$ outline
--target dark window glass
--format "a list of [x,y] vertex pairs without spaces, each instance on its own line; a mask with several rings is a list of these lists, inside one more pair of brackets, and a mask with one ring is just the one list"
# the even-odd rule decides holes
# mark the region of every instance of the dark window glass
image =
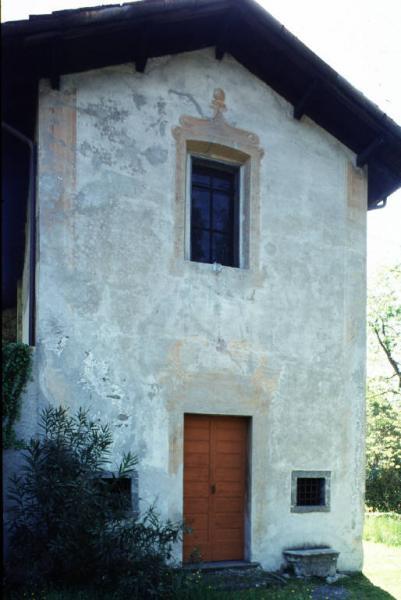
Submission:
[[196,262],[217,263],[228,266],[239,267],[238,248],[239,243],[238,172],[237,168],[199,159],[192,159],[191,202],[191,260]]
[[[210,253],[210,233],[208,230],[204,230],[197,228],[192,228],[192,241],[191,245],[192,257],[196,256],[196,262],[202,262],[209,263]],[[195,258],[191,259],[195,261]]]
[[194,168],[192,171],[192,181],[197,184],[209,186],[211,182],[210,175],[207,171],[200,169],[194,171]]
[[119,477],[105,477],[97,480],[97,487],[107,501],[108,508],[113,512],[119,511],[124,512],[132,510],[131,485],[131,478]]
[[232,199],[229,194],[224,194],[220,192],[213,192],[213,205],[212,222],[212,226],[215,230],[225,232],[229,234],[230,232],[231,220],[230,215]]
[[297,506],[323,506],[325,503],[325,478],[314,478],[297,478]]
[[194,187],[192,194],[192,222],[197,224],[200,229],[210,229],[210,194],[209,190],[200,188]]

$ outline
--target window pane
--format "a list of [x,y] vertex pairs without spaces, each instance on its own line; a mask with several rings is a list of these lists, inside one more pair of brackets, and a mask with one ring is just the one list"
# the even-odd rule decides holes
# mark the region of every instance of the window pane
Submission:
[[197,166],[193,163],[192,172],[192,182],[196,184],[196,183],[209,186],[211,181],[210,172],[205,171],[202,167]]
[[193,187],[192,192],[192,198],[191,219],[192,227],[206,228],[210,228],[210,213],[209,204],[210,192],[206,189],[204,189]]
[[212,225],[213,229],[217,229],[219,231],[228,233],[232,233],[232,228],[233,226],[231,218],[231,200],[230,196],[221,192],[214,192],[213,195],[212,211],[213,213],[213,223]]
[[212,180],[212,184],[215,189],[218,189],[230,191],[233,185],[234,173],[227,172],[229,173],[225,174],[222,173],[218,175],[214,175]]
[[191,234],[191,260],[199,262],[210,262],[210,233],[199,229],[193,228]]
[[216,233],[212,233],[212,258],[211,262],[216,262],[223,265],[232,265],[232,249],[230,243],[230,239],[227,235]]
[[239,232],[238,223],[238,208],[236,184],[238,168],[203,159],[192,158],[191,198],[191,260],[210,263],[216,262],[228,266],[238,266],[237,248]]

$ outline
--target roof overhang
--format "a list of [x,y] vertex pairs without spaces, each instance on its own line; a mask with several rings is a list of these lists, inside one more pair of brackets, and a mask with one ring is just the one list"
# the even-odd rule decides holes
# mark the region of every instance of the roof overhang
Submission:
[[137,71],[143,71],[149,58],[211,47],[215,48],[216,59],[221,59],[226,52],[276,91],[294,106],[294,119],[306,115],[356,153],[356,166],[368,166],[368,208],[374,208],[381,205],[387,196],[401,186],[401,128],[311,51],[253,0],[147,0],[128,4],[62,11],[46,15],[34,16],[24,21],[9,22],[3,25],[3,118],[29,135],[33,135],[36,109],[37,83],[40,78],[48,78],[56,89],[61,75],[130,62],[135,63]]

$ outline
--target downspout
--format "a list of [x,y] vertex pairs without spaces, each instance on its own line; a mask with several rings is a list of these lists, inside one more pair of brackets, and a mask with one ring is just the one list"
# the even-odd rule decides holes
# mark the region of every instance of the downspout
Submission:
[[21,132],[4,122],[2,122],[2,128],[28,146],[30,154],[28,193],[27,204],[29,208],[30,219],[29,226],[30,243],[29,248],[29,319],[28,340],[29,346],[34,346],[35,342],[35,291],[36,243],[36,189],[35,182],[37,153],[36,144]]

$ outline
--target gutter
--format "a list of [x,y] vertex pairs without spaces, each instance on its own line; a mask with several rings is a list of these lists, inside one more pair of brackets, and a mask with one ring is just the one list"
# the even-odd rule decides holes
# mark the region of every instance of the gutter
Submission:
[[375,205],[371,205],[368,210],[376,210],[381,209],[386,207],[387,203],[387,198],[383,198],[382,200],[378,201]]
[[27,204],[30,216],[29,225],[30,242],[29,247],[29,319],[28,342],[30,346],[35,346],[35,322],[36,296],[35,292],[36,278],[35,274],[36,256],[36,188],[35,183],[36,173],[37,151],[36,144],[21,132],[13,127],[2,121],[2,128],[20,141],[28,146],[30,155],[29,175]]

